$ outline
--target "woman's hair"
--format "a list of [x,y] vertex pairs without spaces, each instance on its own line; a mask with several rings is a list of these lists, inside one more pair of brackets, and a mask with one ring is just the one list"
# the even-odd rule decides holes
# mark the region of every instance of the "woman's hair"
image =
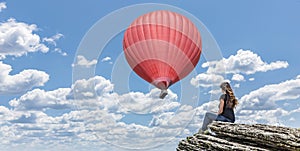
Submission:
[[228,82],[223,82],[220,86],[221,89],[227,93],[225,94],[228,94],[230,98],[229,101],[232,105],[232,108],[236,107],[237,103],[238,105],[238,100],[236,98],[230,85]]

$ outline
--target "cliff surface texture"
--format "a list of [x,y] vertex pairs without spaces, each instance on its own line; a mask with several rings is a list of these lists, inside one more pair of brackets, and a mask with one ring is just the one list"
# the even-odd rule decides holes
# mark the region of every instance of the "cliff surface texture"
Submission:
[[177,151],[204,151],[208,150],[225,151],[267,151],[271,150],[286,151],[300,151],[300,130],[295,128],[291,128],[285,127],[257,124],[252,125],[231,123],[221,122],[213,122],[208,126],[213,133],[203,134],[197,133],[179,142],[177,149]]

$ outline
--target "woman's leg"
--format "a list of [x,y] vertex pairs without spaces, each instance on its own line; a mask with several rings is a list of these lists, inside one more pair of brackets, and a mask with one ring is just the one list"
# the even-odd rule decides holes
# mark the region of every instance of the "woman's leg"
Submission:
[[232,122],[233,123],[230,119],[225,117],[226,116],[218,115],[216,119],[216,121],[228,122]]
[[207,130],[207,126],[211,123],[217,118],[217,114],[210,112],[206,112],[203,122],[202,129],[201,127],[202,131],[203,131]]

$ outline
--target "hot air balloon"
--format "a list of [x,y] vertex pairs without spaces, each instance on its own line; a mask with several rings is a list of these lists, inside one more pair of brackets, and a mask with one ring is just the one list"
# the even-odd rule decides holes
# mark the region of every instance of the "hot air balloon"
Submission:
[[160,98],[164,98],[167,94],[167,89],[173,84],[184,78],[192,71],[199,61],[202,47],[200,33],[194,24],[186,17],[177,13],[165,10],[160,10],[145,14],[134,20],[124,33],[123,48],[126,59],[128,63],[135,73],[145,80],[161,90]]

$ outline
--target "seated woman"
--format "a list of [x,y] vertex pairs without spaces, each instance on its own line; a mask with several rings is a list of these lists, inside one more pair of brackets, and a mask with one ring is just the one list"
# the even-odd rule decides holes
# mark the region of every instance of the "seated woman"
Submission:
[[202,127],[199,131],[199,133],[202,133],[208,129],[207,126],[215,120],[216,121],[230,122],[234,123],[235,122],[235,118],[234,109],[238,103],[237,99],[236,99],[229,83],[227,82],[223,82],[220,86],[221,89],[223,94],[220,97],[219,109],[217,115],[216,113],[208,112],[206,113],[204,118]]

